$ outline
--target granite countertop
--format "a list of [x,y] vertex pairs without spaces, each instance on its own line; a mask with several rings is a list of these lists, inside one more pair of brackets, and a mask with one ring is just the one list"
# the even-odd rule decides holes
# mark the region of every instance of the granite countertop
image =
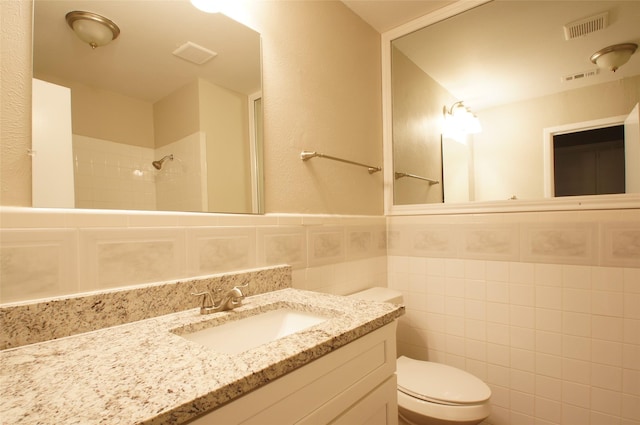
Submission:
[[[193,309],[49,341],[0,351],[0,419],[3,424],[176,424],[185,422],[255,389],[370,332],[391,322],[404,313],[404,307],[294,289],[283,289],[246,298],[243,305],[233,311],[204,315]],[[249,315],[258,310],[267,310],[284,307],[328,315],[331,319],[310,328],[239,354],[229,355],[216,352],[176,335],[182,329],[195,330],[206,326],[203,322],[214,321],[218,323]]]

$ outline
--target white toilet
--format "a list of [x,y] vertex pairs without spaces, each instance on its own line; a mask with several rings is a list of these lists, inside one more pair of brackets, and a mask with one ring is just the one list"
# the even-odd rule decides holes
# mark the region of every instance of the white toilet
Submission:
[[[397,359],[398,407],[401,419],[412,425],[477,425],[490,415],[490,402],[491,390],[482,380],[462,370],[442,364],[432,362],[416,360],[402,356]],[[402,293],[388,288],[376,287],[350,295],[355,298],[399,304],[403,303]]]

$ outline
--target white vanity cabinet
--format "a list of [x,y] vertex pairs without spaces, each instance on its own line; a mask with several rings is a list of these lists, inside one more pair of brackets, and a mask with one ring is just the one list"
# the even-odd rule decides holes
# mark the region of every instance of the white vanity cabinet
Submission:
[[334,424],[349,425],[397,425],[396,366],[396,321],[386,325],[256,390],[191,421],[190,425],[217,425],[221,424],[266,425],[304,424],[309,425]]

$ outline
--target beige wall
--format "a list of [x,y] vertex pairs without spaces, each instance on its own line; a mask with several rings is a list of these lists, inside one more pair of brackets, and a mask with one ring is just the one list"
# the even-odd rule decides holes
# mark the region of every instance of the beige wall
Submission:
[[640,101],[640,75],[612,82],[543,97],[485,110],[477,112],[483,127],[483,132],[473,136],[473,147],[475,170],[475,200],[480,201],[507,199],[515,194],[520,199],[543,199],[543,128],[556,126],[629,114],[636,103]]
[[[370,176],[364,169],[322,159],[303,162],[299,159],[300,150],[309,149],[374,165],[382,165],[380,35],[339,1],[265,1],[261,2],[245,2],[237,18],[261,33],[263,45],[263,85],[265,120],[265,207],[267,212],[337,213],[348,214],[381,214],[383,210],[383,191],[382,172]],[[2,2],[2,42],[3,56],[2,83],[2,189],[2,205],[30,205],[30,164],[24,153],[29,144],[29,123],[31,70],[30,53],[30,7],[20,2]]]
[[30,120],[31,76],[32,61],[31,54],[31,3],[24,1],[0,1],[0,32],[2,65],[0,71],[0,205],[31,206],[31,162],[27,152],[31,145],[31,124]]
[[[442,180],[441,144],[442,108],[455,102],[454,98],[399,50],[394,48],[392,52],[393,136],[394,171],[412,174],[440,181]],[[442,203],[443,184],[430,185],[421,180],[409,178],[394,181],[394,205],[434,203]]]
[[155,147],[160,147],[179,140],[200,130],[198,97],[199,99],[199,87],[198,80],[194,80],[153,104],[154,121]]

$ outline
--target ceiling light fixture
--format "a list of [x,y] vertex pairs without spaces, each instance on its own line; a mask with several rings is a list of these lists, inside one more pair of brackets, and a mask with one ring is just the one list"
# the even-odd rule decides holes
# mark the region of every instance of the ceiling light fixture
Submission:
[[443,135],[457,140],[462,139],[467,135],[481,132],[482,131],[479,119],[466,107],[464,105],[462,101],[457,101],[449,108],[443,106],[444,123],[443,126]]
[[103,46],[116,39],[120,33],[120,29],[114,22],[107,18],[92,12],[80,11],[73,11],[66,14],[66,20],[68,24],[79,38],[90,45],[94,49]]
[[606,47],[594,53],[590,58],[592,62],[602,68],[610,70],[614,72],[621,66],[625,64],[636,50],[638,45],[634,43],[625,43],[621,44],[618,44]]

